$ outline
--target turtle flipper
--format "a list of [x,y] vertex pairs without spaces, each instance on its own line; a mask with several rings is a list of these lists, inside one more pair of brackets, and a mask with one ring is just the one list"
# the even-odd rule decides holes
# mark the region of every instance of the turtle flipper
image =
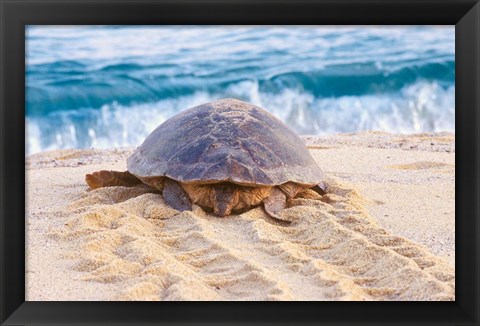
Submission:
[[94,189],[102,187],[121,186],[134,186],[138,184],[142,183],[142,181],[128,171],[121,172],[117,171],[112,171],[103,170],[95,172],[91,174],[87,174],[85,178],[86,182],[91,189]]
[[192,210],[192,204],[187,193],[185,191],[178,183],[172,180],[166,178],[164,185],[163,192],[163,196],[164,200],[168,205],[177,210],[182,211],[188,210]]
[[287,197],[286,196],[279,188],[275,187],[273,187],[270,194],[267,198],[266,197],[263,201],[264,206],[265,210],[269,216],[276,219],[283,220],[278,214],[278,213],[286,207],[286,201]]

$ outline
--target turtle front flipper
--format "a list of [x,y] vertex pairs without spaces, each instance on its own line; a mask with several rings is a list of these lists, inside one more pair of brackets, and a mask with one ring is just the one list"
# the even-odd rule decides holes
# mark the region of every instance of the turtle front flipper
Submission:
[[269,196],[263,200],[264,208],[268,215],[275,219],[284,220],[284,219],[279,216],[278,213],[286,207],[286,201],[287,197],[286,196],[279,188],[275,187],[273,187]]
[[121,186],[125,186],[130,187],[142,183],[142,181],[128,171],[121,172],[117,171],[112,171],[103,170],[95,172],[86,175],[85,180],[88,185],[91,189],[94,189],[102,187]]
[[182,211],[188,210],[192,210],[192,204],[187,193],[179,183],[165,177],[165,181],[162,195],[163,195],[164,200],[168,205],[177,210]]

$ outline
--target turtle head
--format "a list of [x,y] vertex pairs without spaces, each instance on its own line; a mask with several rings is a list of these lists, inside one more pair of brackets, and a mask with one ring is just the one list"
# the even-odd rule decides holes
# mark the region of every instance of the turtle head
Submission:
[[220,183],[212,186],[212,190],[210,195],[210,199],[213,207],[215,215],[222,217],[229,215],[234,207],[238,204],[240,196],[239,190],[237,186],[233,184],[229,183]]

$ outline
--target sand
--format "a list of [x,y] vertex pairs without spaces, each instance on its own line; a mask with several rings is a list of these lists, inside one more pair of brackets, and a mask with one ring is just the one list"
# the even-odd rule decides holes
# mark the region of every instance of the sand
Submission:
[[27,207],[26,226],[26,300],[297,300],[455,300],[455,196],[455,136],[449,133],[398,135],[375,132],[365,132],[324,137],[303,137],[313,156],[326,173],[328,187],[326,195],[321,196],[311,191],[302,192],[281,214],[293,222],[281,222],[268,217],[260,206],[240,215],[218,218],[207,213],[197,206],[190,212],[179,212],[165,205],[161,195],[143,187],[114,187],[89,190],[84,181],[85,174],[101,169],[125,170],[125,159],[134,149],[98,150],[66,150],[41,153],[26,158],[26,197]]

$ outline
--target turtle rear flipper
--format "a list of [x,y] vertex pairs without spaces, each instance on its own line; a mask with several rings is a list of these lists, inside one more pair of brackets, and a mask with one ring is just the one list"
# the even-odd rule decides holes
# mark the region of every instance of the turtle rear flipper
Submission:
[[102,187],[121,186],[125,186],[130,187],[142,183],[142,181],[128,171],[121,172],[117,171],[112,171],[103,170],[95,172],[91,174],[87,174],[85,178],[86,182],[91,189],[94,189]]

